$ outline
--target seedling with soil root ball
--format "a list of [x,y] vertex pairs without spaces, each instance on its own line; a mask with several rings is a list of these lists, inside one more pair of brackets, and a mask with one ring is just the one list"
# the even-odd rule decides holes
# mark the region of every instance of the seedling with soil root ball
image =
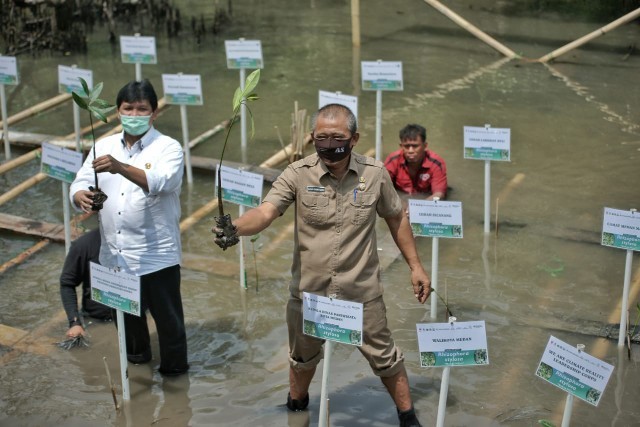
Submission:
[[[108,121],[105,115],[116,107],[110,104],[106,101],[98,98],[103,88],[103,83],[101,82],[96,85],[90,90],[87,83],[83,78],[79,78],[85,96],[72,92],[73,101],[82,109],[88,111],[90,120],[92,141],[92,147],[94,158],[96,157],[95,146],[96,141],[94,132],[93,121],[93,115],[106,124]],[[94,180],[95,186],[90,186],[89,190],[93,192],[91,210],[96,211],[101,210],[108,196],[100,190],[98,183],[98,176],[94,169]]]
[[[222,194],[222,186],[221,175],[223,158],[231,130],[237,120],[240,109],[243,104],[246,106],[248,101],[253,101],[259,99],[256,93],[252,93],[258,83],[260,76],[260,68],[249,74],[245,81],[244,89],[238,87],[235,91],[232,104],[233,108],[233,115],[228,123],[217,175],[217,192],[219,216],[215,218],[217,228],[221,230],[216,235],[219,241],[218,245],[224,250],[238,243],[239,239],[236,233],[236,228],[232,223],[231,216],[224,213]],[[251,112],[248,108],[251,120],[251,135],[253,138],[254,132],[254,126],[253,117]]]

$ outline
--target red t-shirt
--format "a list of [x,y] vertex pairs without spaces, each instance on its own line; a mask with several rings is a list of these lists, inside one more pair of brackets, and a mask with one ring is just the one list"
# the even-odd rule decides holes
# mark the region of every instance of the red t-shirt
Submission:
[[385,166],[389,173],[396,189],[410,194],[442,192],[446,194],[447,187],[446,166],[445,161],[435,153],[429,150],[425,150],[425,155],[420,169],[414,181],[411,178],[403,155],[402,148],[389,154],[385,161]]

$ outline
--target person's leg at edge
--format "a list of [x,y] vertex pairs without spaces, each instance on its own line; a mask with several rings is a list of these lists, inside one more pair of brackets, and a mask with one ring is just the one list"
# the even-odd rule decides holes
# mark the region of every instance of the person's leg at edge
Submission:
[[309,395],[308,390],[316,371],[316,367],[322,357],[322,345],[324,341],[310,336],[304,335],[302,329],[302,301],[298,298],[291,296],[287,304],[286,315],[288,328],[289,342],[289,357],[290,365],[289,378],[290,388],[287,400],[287,407],[293,411],[305,410],[309,402]]
[[410,393],[408,377],[404,366],[402,366],[401,370],[394,375],[389,377],[381,377],[382,382],[391,396],[399,411],[405,411],[409,410],[413,407]]
[[160,352],[160,373],[164,375],[179,375],[188,371],[189,367],[187,357],[187,343],[180,289],[181,278],[179,265],[175,265],[141,277],[141,284],[149,302],[149,309],[154,319],[158,333]]

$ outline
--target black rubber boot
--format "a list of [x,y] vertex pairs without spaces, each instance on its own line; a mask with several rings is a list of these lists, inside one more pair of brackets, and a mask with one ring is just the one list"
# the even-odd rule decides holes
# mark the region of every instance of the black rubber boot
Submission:
[[304,399],[300,400],[291,399],[290,392],[287,397],[287,401],[286,405],[289,410],[295,412],[297,412],[302,411],[306,409],[309,403],[309,394],[306,395]]
[[414,408],[412,408],[406,411],[401,411],[397,409],[399,421],[400,421],[400,427],[422,427],[422,426],[417,418]]

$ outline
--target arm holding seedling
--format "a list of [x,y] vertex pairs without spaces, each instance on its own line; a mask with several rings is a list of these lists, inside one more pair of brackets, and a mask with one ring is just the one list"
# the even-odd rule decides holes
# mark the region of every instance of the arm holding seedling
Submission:
[[238,237],[255,235],[269,226],[280,214],[276,207],[272,204],[268,202],[264,202],[259,206],[249,210],[244,214],[232,222],[232,228],[223,229],[217,226],[211,229],[215,236],[214,242],[223,249],[238,243]]
[[408,218],[402,210],[396,215],[391,217],[385,218],[391,234],[407,263],[411,271],[411,279],[414,295],[420,303],[424,303],[431,294],[431,282],[419,259],[415,244],[415,240],[410,227]]

